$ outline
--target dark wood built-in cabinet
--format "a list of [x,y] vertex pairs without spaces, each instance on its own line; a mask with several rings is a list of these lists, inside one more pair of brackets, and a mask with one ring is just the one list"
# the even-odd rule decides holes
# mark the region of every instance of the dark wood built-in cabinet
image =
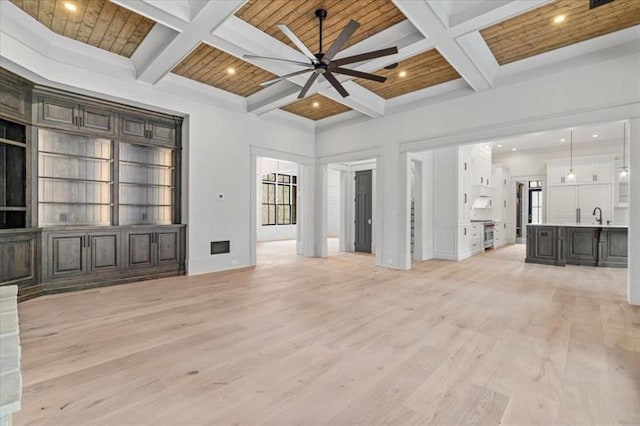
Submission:
[[37,86],[5,70],[0,68],[0,271],[0,284],[18,284],[21,299],[49,293],[184,273],[185,251],[185,225],[180,225],[181,118],[138,109],[44,87]]

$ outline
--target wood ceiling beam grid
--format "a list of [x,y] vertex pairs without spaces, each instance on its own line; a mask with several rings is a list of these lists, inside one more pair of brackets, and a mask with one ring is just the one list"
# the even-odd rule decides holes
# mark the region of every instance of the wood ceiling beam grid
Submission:
[[406,2],[397,0],[393,0],[396,5],[411,21],[414,25],[424,36],[433,40],[437,49],[442,55],[475,91],[485,90],[491,87],[494,81],[488,81],[485,77],[478,69],[483,65],[472,62],[457,42],[453,39],[440,19],[426,1],[410,1]]
[[137,79],[154,85],[169,72],[196,47],[200,44],[201,41],[230,16],[243,4],[245,0],[228,0],[224,1],[208,2],[191,22],[190,24],[183,27],[183,31],[171,39],[171,41],[157,50],[155,55],[151,55],[146,63],[142,63],[137,66]]
[[378,117],[384,115],[385,101],[383,98],[351,81],[341,81],[344,88],[350,93],[350,97],[344,98],[334,89],[326,87],[319,89],[318,93],[332,100],[371,117]]

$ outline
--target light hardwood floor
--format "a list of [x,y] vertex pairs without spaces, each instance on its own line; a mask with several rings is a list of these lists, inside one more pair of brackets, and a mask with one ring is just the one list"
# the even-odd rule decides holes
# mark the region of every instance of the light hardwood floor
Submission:
[[292,242],[261,244],[258,267],[224,273],[165,279],[45,297],[20,304],[24,389],[22,410],[14,419],[15,425],[38,424],[74,425],[173,424],[366,424],[587,424],[640,423],[640,311],[625,302],[625,270],[571,266],[563,267],[523,264],[524,246],[507,247],[460,262],[434,261],[415,263],[413,271],[397,271],[374,267],[372,255],[335,254],[324,260],[297,257]]

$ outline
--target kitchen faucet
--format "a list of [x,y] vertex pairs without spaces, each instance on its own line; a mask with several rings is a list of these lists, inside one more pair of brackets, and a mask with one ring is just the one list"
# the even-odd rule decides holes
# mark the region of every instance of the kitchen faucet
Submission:
[[601,226],[603,222],[602,217],[602,211],[600,207],[595,207],[592,213],[592,215],[596,216],[596,211],[599,211],[599,217],[596,217],[597,222],[598,222]]

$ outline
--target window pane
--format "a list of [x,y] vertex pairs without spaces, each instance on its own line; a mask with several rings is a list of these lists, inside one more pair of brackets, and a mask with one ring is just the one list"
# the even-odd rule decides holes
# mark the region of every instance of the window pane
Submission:
[[284,198],[284,189],[285,187],[281,185],[278,185],[277,190],[277,202],[278,204],[282,204],[285,203]]
[[278,205],[277,211],[278,215],[277,216],[277,221],[278,225],[280,225],[284,224],[284,206],[280,205]]
[[277,182],[283,182],[284,180],[284,175],[278,174],[277,177]]
[[293,184],[297,184],[297,176],[292,176],[292,182]]
[[286,183],[290,183],[291,180],[291,176],[289,175],[282,175],[283,179],[283,182]]
[[263,205],[262,208],[262,212],[261,221],[262,225],[268,225],[269,223],[268,211],[268,207],[267,205]]
[[291,194],[291,203],[292,205],[296,205],[297,203],[297,188],[296,186],[292,186],[291,189],[292,193]]
[[284,223],[287,224],[291,224],[291,213],[290,211],[291,207],[289,206],[284,206]]
[[273,184],[268,184],[268,203],[273,204],[275,204],[275,185]]
[[291,224],[296,224],[297,222],[297,208],[294,204],[291,208]]
[[280,204],[290,204],[290,187],[288,186],[283,186],[283,198],[281,199]]
[[268,206],[269,212],[269,222],[267,222],[271,225],[275,225],[275,210],[276,206],[274,205],[270,205]]
[[268,194],[269,188],[268,190],[269,185],[263,183],[262,186],[262,190],[261,199],[263,204],[269,203],[268,202]]

